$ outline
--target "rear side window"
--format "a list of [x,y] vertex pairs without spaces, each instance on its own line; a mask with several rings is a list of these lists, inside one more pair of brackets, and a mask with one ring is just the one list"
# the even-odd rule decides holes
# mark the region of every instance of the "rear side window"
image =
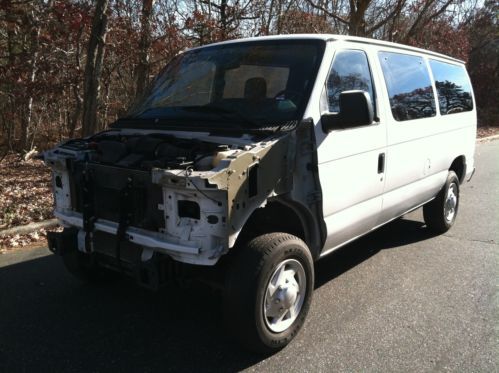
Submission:
[[360,90],[368,92],[374,105],[375,98],[368,61],[365,52],[358,50],[344,50],[336,53],[327,82],[327,93],[329,112],[339,112],[339,96],[343,91],[356,90]]
[[415,119],[431,117],[436,115],[436,109],[435,100],[430,77],[425,63],[423,57],[387,52],[379,52],[379,57],[389,97],[391,109],[394,118],[398,121],[403,121]]
[[473,110],[473,104],[471,92],[471,85],[463,66],[460,66],[434,60],[430,60],[430,65],[436,85],[440,112],[443,115],[469,111]]

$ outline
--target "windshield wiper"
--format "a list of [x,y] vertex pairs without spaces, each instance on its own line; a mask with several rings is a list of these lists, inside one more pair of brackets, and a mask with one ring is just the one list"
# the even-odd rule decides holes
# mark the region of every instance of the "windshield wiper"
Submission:
[[[275,132],[267,127],[260,128],[259,124],[243,115],[242,113],[222,106],[209,104],[201,106],[183,106],[170,108],[176,110],[176,116],[164,117],[160,115],[142,118],[140,117],[126,117],[118,119],[111,127],[124,128],[134,128],[140,123],[141,127],[145,126],[149,128],[157,128],[165,126],[180,127],[176,125],[181,120],[183,129],[195,129],[225,131],[232,130],[254,132],[258,133],[267,132]],[[197,123],[206,121],[213,122],[222,119],[225,123],[219,128],[200,126]],[[199,114],[215,114],[210,118],[204,118]],[[192,115],[184,116],[188,113],[192,113],[197,115]],[[227,121],[231,122],[229,127]],[[185,112],[183,116],[181,112]]]
[[222,119],[235,119],[254,128],[257,127],[257,123],[248,118],[240,112],[236,110],[232,110],[228,108],[221,106],[210,104],[209,105],[197,106],[188,106],[182,107],[182,110],[196,112],[200,112],[213,113],[218,115]]

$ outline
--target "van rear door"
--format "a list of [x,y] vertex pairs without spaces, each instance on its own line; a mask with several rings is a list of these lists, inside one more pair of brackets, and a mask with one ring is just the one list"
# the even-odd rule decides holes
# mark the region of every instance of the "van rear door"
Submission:
[[436,152],[440,148],[440,152],[445,151],[442,144],[438,144],[437,140],[442,140],[434,135],[442,131],[436,105],[435,93],[428,67],[426,58],[420,54],[389,49],[378,51],[377,56],[384,80],[380,90],[387,104],[387,170],[383,201],[383,207],[378,224],[382,224],[429,200],[435,195],[445,182],[446,172],[435,173]]

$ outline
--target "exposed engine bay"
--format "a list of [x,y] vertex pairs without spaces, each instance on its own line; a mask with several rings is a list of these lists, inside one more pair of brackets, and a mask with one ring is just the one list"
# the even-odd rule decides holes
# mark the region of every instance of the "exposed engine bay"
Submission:
[[241,147],[227,144],[219,144],[190,139],[180,139],[170,135],[157,134],[145,135],[124,135],[117,133],[104,133],[99,136],[95,136],[88,140],[82,139],[71,140],[61,146],[61,150],[80,151],[86,151],[89,162],[127,168],[150,171],[154,168],[171,169],[179,169],[192,168],[193,170],[204,171],[214,168],[221,159],[234,151],[241,150]]
[[266,203],[267,198],[289,188],[290,174],[289,135],[267,138],[263,142],[247,135],[239,137],[220,137],[197,133],[188,135],[163,131],[138,131],[121,129],[102,132],[89,138],[70,140],[45,154],[45,163],[53,169],[53,185],[56,204],[55,215],[65,226],[78,229],[76,246],[81,253],[106,252],[123,261],[121,249],[130,244],[136,245],[135,251],[140,253],[143,263],[157,253],[165,254],[177,261],[186,263],[212,265],[234,244],[243,225],[253,211]]

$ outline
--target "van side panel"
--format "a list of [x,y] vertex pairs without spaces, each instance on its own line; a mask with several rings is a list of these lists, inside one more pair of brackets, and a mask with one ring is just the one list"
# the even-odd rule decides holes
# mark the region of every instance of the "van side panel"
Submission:
[[[460,156],[464,154],[468,169],[473,169],[473,158],[469,142],[470,137],[474,143],[475,131],[473,127],[455,128],[457,119],[464,121],[468,119],[455,117],[446,124],[440,116],[439,120],[419,120],[429,122],[423,123],[404,124],[394,123],[389,129],[387,152],[386,181],[383,199],[383,207],[379,223],[390,220],[395,216],[402,214],[412,207],[422,203],[434,197],[445,183],[447,172],[453,161]],[[436,125],[442,129],[447,127],[447,131],[436,133]],[[463,113],[461,117],[468,117],[467,113]],[[434,183],[428,183],[428,179],[432,179]]]
[[[466,174],[470,176],[474,166],[474,153],[476,133],[476,110],[446,115],[441,115],[438,105],[436,88],[432,77],[433,90],[437,104],[437,114],[433,117],[402,121],[396,121],[390,111],[388,92],[385,84],[380,88],[389,112],[387,126],[386,180],[383,198],[383,206],[378,223],[382,224],[433,198],[444,185],[448,171],[453,161],[460,156],[464,156],[466,164]],[[394,53],[398,50],[389,50]]]
[[[352,240],[434,198],[444,184],[450,167],[456,158],[465,157],[465,179],[469,178],[473,172],[476,131],[476,110],[445,115],[440,114],[436,87],[426,54],[384,46],[365,45],[356,42],[355,47],[368,53],[377,95],[378,114],[380,118],[380,125],[324,134],[320,128],[320,114],[309,105],[308,111],[317,123],[316,128],[318,164],[323,197],[323,211],[328,233],[322,256]],[[429,73],[435,102],[436,114],[431,117],[401,121],[394,120],[382,67],[376,55],[380,51],[402,53],[422,57]],[[372,171],[376,166],[378,153],[386,152],[384,174],[379,175]],[[352,44],[341,42],[328,43],[329,59],[336,49],[354,48]],[[434,59],[461,66],[460,62],[430,55]],[[324,83],[325,75],[323,65],[321,78]],[[313,94],[318,94],[317,83]]]

